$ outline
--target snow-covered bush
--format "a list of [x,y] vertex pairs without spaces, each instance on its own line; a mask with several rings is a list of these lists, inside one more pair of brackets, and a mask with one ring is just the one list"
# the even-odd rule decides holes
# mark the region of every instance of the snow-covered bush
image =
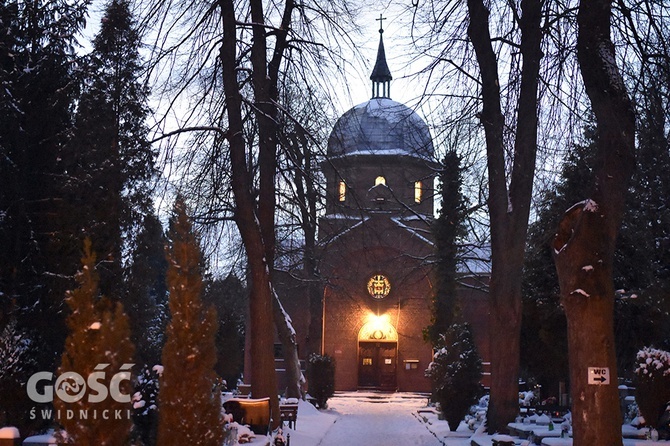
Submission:
[[159,387],[159,375],[162,370],[160,366],[155,366],[151,368],[144,366],[138,375],[135,384],[135,393],[132,398],[133,408],[134,412],[133,417],[135,428],[134,436],[141,438],[143,444],[148,445],[156,443],[156,439],[158,420],[157,404]]
[[0,329],[0,427],[6,423],[13,424],[23,431],[25,427],[25,416],[34,404],[27,396],[25,387],[30,375],[36,371],[37,361],[35,357],[36,350],[34,346],[39,343],[27,332],[18,328],[16,319],[10,315],[7,325]]
[[24,369],[33,365],[36,361],[30,355],[32,340],[25,331],[18,329],[16,319],[11,318],[8,323],[0,333],[0,355],[3,359],[0,362],[0,380],[11,379],[16,376]]
[[328,355],[311,354],[308,359],[307,369],[309,393],[315,400],[317,407],[323,409],[327,408],[327,400],[334,395],[335,359]]
[[670,352],[649,347],[645,347],[637,353],[635,374],[636,376],[636,400],[641,414],[646,421],[647,425],[655,427],[666,405],[670,400]]
[[535,393],[532,391],[526,391],[522,392],[519,392],[519,405],[523,407],[529,407],[535,405],[537,401],[537,397]]
[[482,372],[482,363],[475,347],[469,325],[465,324],[457,324],[451,326],[447,332],[441,336],[441,344],[434,355],[433,361],[429,365],[425,373],[432,383],[432,399],[439,403],[443,415],[452,431],[456,430],[460,422],[467,415],[470,408],[482,394],[483,389],[480,383]]

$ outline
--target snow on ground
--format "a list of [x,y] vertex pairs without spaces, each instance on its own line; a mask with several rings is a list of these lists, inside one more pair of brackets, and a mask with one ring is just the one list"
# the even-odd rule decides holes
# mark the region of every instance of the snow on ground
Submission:
[[[434,408],[427,407],[427,395],[408,393],[341,392],[328,401],[329,410],[319,411],[308,402],[300,401],[295,429],[284,429],[284,434],[290,434],[290,443],[295,446],[453,446],[491,446],[493,439],[501,440],[503,436],[483,434],[483,427],[479,426],[476,432],[472,432],[463,421],[455,432],[450,431],[446,421],[439,420]],[[623,442],[624,446],[653,446],[670,445],[668,442],[656,442],[648,440],[625,438]],[[552,438],[544,438],[542,444],[548,446],[572,446],[572,439]],[[527,446],[529,441],[513,437],[514,444]]]
[[419,394],[403,393],[347,392],[339,393],[328,401],[328,410],[319,411],[307,403],[300,401],[296,429],[285,429],[284,432],[290,434],[291,444],[298,446],[335,446],[350,445],[383,446],[404,445],[431,446],[470,446],[469,437],[473,434],[463,423],[455,433],[450,433],[446,422],[437,419],[437,414],[426,409],[427,397]]
[[290,435],[291,444],[298,446],[314,446],[318,445],[324,436],[338,419],[338,415],[331,410],[325,411],[320,411],[314,407],[311,403],[301,400],[299,402],[297,420],[295,424],[295,429],[284,428],[284,433]]

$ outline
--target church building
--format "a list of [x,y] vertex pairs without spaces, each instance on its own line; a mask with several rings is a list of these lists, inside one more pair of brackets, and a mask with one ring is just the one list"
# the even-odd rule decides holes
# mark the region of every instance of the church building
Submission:
[[[432,264],[435,249],[430,228],[434,218],[435,176],[440,166],[435,160],[433,143],[428,126],[414,110],[390,98],[390,83],[392,76],[386,61],[381,28],[377,58],[372,74],[372,98],[344,113],[335,124],[328,141],[327,156],[321,165],[327,187],[325,213],[318,222],[319,265],[323,284],[322,300],[321,353],[335,358],[335,391],[366,390],[430,392],[430,383],[424,373],[432,359],[432,345],[424,340],[423,331],[431,322],[432,290]],[[488,275],[487,266],[472,260],[461,273],[461,282],[466,284],[457,293],[463,317],[472,325],[476,344],[482,358],[488,357],[488,298],[485,289]],[[307,345],[310,302],[300,282],[283,275],[278,288],[296,329],[299,345]],[[282,360],[278,354],[277,363],[281,389],[283,385]]]
[[430,391],[430,384],[423,374],[432,357],[431,346],[424,341],[422,331],[431,321],[431,286],[429,261],[434,250],[429,225],[433,218],[434,176],[437,168],[432,140],[428,127],[415,111],[389,98],[391,74],[386,61],[381,28],[377,59],[372,74],[372,99],[352,108],[339,118],[329,137],[327,161],[322,164],[327,186],[326,211],[319,224],[319,240],[321,247],[321,273],[327,279],[323,299],[323,327],[322,350],[336,359],[336,390],[372,389],[410,391]]

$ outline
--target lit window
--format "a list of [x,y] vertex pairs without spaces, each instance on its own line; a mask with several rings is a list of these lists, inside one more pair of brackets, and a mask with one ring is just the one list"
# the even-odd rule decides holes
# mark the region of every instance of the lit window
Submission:
[[363,358],[362,365],[367,366],[371,366],[373,364],[372,359],[373,358]]
[[420,203],[422,202],[423,194],[423,186],[421,181],[416,181],[414,187],[414,198],[416,203]]
[[339,183],[339,187],[338,191],[339,195],[339,200],[340,202],[344,202],[346,198],[346,185],[344,181],[340,181]]
[[375,186],[382,184],[382,185],[386,185],[386,182],[385,177],[381,176],[378,176],[375,180]]

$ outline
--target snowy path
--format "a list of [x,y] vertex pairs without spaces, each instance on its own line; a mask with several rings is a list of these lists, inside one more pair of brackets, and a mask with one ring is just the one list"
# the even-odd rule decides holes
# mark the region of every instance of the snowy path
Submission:
[[332,425],[318,445],[323,446],[357,446],[361,445],[370,446],[392,446],[397,445],[438,446],[442,444],[415,416],[417,409],[425,406],[426,397],[414,394],[390,394],[353,392],[338,395],[329,400],[329,410],[339,415],[337,421]]

